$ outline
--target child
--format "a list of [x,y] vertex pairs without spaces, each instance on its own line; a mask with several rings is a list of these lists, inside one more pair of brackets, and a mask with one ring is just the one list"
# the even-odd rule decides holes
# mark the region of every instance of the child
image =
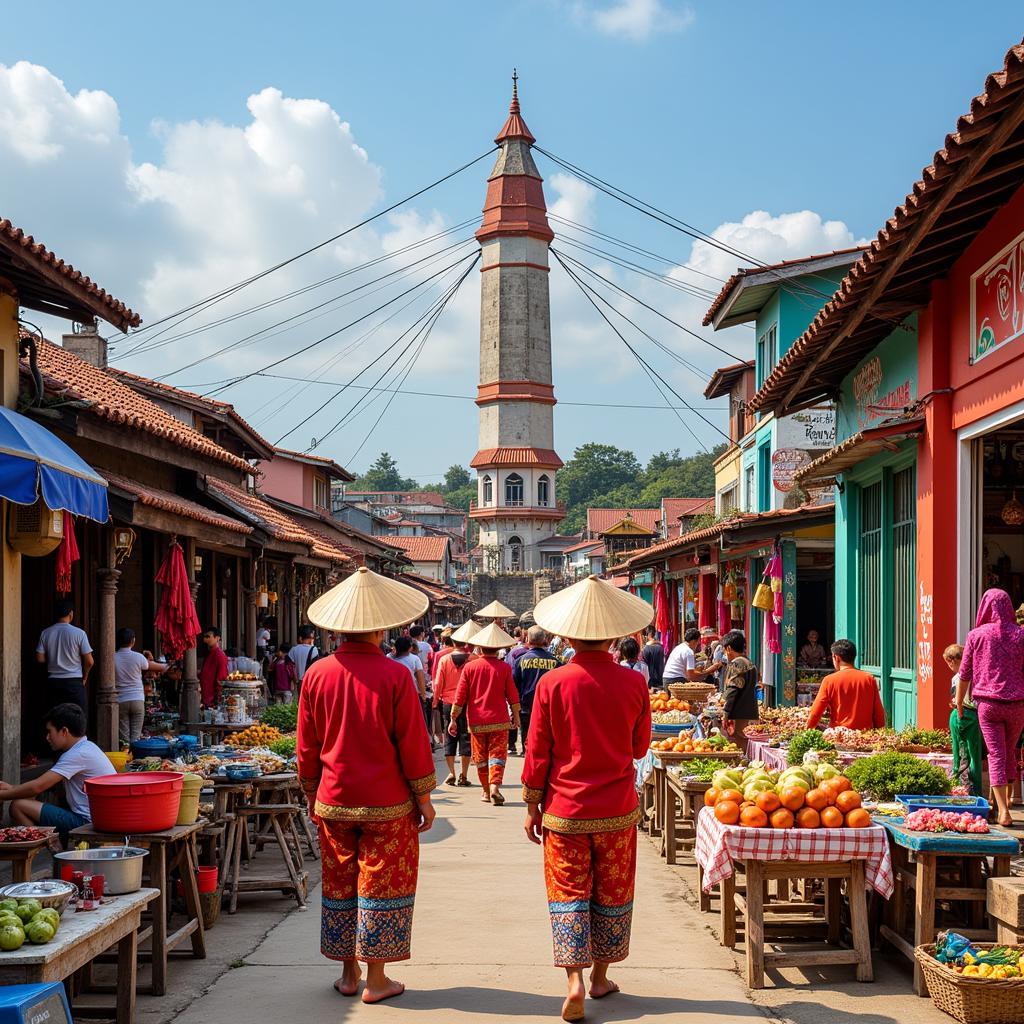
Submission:
[[[968,693],[963,705],[963,715],[959,715],[954,705],[950,718],[950,729],[952,740],[953,775],[955,779],[961,778],[961,754],[966,753],[968,775],[972,794],[978,796],[983,795],[982,782],[982,741],[976,705]],[[952,692],[954,699],[960,682],[959,670],[963,654],[963,646],[953,643],[943,651],[943,659],[953,674],[952,681]]]
[[280,644],[277,649],[273,660],[270,664],[268,682],[273,700],[277,703],[290,704],[293,698],[293,693],[297,679],[297,671],[295,665],[288,656],[289,648],[287,644]]

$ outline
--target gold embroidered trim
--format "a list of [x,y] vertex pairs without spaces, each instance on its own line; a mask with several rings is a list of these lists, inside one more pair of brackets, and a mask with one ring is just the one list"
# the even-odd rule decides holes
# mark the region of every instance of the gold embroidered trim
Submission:
[[300,777],[299,781],[302,789],[305,793],[315,792],[318,788],[320,781],[320,777]]
[[510,731],[512,727],[511,721],[503,723],[489,724],[469,725],[468,729],[471,734],[479,734],[502,731]]
[[436,779],[436,774],[433,772],[426,776],[415,780],[411,780],[409,784],[411,789],[414,794],[419,795],[429,793],[436,788],[437,784]]
[[640,808],[627,814],[615,817],[592,819],[568,819],[545,813],[543,817],[543,827],[556,832],[571,834],[584,834],[589,833],[617,831],[636,824],[640,819]]
[[450,719],[457,719],[461,714],[463,710],[463,707],[456,704],[451,706]]
[[522,791],[523,800],[527,803],[540,803],[544,794],[544,789],[533,789],[524,785]]
[[381,807],[350,807],[331,805],[317,801],[315,805],[315,816],[328,820],[353,821],[384,821],[397,819],[412,812],[413,806],[411,799],[399,804]]

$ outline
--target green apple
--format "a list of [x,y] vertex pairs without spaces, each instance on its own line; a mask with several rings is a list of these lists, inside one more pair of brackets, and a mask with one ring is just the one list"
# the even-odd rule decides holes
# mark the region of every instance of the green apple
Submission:
[[27,934],[19,927],[12,925],[7,925],[0,928],[0,950],[8,952],[18,950],[23,944]]

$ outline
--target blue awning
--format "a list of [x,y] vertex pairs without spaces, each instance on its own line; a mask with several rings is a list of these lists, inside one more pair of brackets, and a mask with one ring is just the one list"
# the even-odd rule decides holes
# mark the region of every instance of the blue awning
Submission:
[[0,407],[0,497],[21,505],[34,504],[40,496],[51,510],[65,510],[104,524],[109,518],[106,481],[75,452],[55,435],[33,420],[8,408]]

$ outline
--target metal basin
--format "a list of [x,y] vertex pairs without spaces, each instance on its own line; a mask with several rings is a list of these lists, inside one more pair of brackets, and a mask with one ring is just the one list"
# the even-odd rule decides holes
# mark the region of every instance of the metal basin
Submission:
[[105,879],[105,892],[114,895],[133,893],[141,888],[143,860],[148,853],[145,849],[126,847],[110,847],[86,850],[71,850],[55,854],[55,859],[65,863],[73,863],[76,870],[80,870],[87,874],[102,874]]
[[36,899],[44,908],[49,907],[63,915],[76,891],[72,883],[54,879],[9,884],[0,889],[0,899]]

